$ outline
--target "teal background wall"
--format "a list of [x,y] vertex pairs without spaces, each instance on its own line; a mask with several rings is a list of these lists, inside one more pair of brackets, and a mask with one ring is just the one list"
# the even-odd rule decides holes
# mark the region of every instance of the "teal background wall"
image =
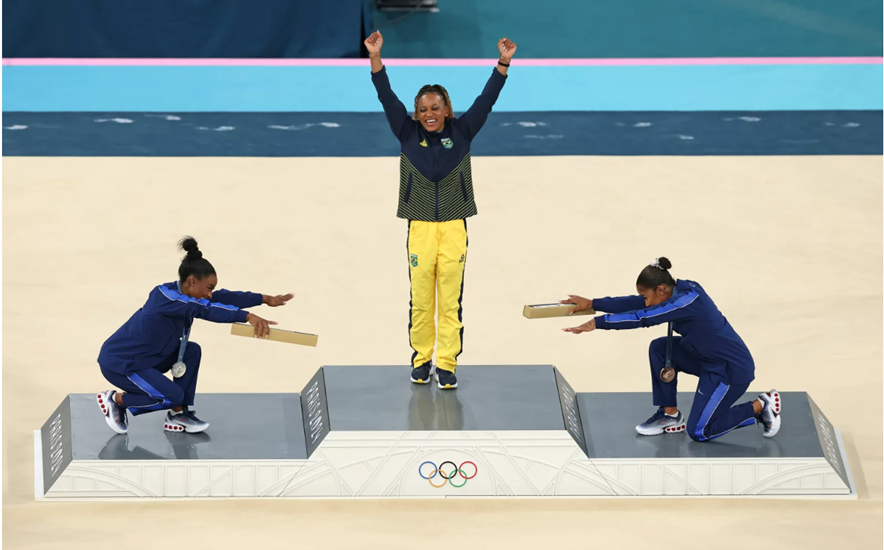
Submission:
[[504,35],[512,39],[519,45],[519,56],[537,58],[763,57],[882,56],[882,0],[652,0],[438,0],[439,13],[414,13],[393,24],[388,23],[404,16],[402,12],[373,12],[372,21],[385,37],[384,54],[392,58],[487,58],[496,56],[496,41]]

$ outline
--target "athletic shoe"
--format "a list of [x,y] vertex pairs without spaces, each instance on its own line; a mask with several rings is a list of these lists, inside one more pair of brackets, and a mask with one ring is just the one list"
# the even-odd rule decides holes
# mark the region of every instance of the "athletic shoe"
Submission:
[[427,362],[420,366],[412,369],[411,376],[411,382],[418,384],[428,384],[435,370],[431,362]]
[[198,433],[205,431],[209,427],[209,423],[203,421],[197,418],[192,410],[186,410],[178,414],[174,414],[170,410],[167,414],[163,426],[165,431],[177,432]]
[[97,394],[96,399],[102,413],[105,417],[108,426],[118,434],[126,434],[128,430],[128,420],[125,408],[117,404],[114,400],[116,391],[112,390],[108,390]]
[[680,410],[675,417],[668,416],[661,406],[654,415],[635,428],[640,435],[648,436],[659,435],[665,433],[675,433],[684,431],[686,427],[685,419]]
[[457,388],[458,384],[457,379],[454,373],[443,369],[436,369],[435,374],[435,378],[437,383],[437,387],[444,390]]
[[778,432],[781,426],[781,419],[782,401],[779,393],[775,390],[770,390],[772,391],[760,394],[758,399],[763,403],[763,409],[756,417],[756,421],[764,427],[763,433],[764,437],[769,438],[774,437]]

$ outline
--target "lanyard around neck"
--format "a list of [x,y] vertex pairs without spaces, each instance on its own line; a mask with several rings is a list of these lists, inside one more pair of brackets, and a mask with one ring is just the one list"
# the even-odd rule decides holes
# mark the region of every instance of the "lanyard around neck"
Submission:
[[[182,335],[178,358],[178,362],[183,362],[184,355],[186,346],[189,339],[190,332],[192,325],[188,326],[187,320],[185,318],[185,328]],[[180,282],[176,282],[180,294],[184,294],[181,288]]]

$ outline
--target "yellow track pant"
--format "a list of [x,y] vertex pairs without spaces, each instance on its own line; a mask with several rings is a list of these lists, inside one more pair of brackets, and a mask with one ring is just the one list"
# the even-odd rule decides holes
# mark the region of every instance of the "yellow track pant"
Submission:
[[435,319],[438,294],[438,333],[437,368],[454,372],[462,347],[463,332],[462,313],[463,282],[468,244],[466,220],[461,219],[444,222],[409,221],[407,246],[409,261],[411,291],[409,333],[410,344],[414,351],[411,365],[415,368],[432,361],[437,336]]

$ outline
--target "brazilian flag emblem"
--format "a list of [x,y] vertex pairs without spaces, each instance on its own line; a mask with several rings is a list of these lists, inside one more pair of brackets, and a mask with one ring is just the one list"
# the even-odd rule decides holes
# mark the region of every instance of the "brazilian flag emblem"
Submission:
[[418,255],[414,254],[410,254],[410,262],[412,267],[418,267]]
[[450,138],[445,138],[441,140],[443,147],[447,149],[451,149],[453,145],[453,143]]

